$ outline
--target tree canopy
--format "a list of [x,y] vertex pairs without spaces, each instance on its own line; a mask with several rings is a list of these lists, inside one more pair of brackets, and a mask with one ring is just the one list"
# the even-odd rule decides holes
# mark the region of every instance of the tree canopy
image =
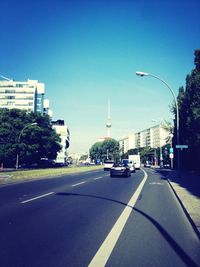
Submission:
[[[23,110],[17,109],[0,109],[0,120],[1,124],[0,129],[0,163],[6,167],[7,166],[11,167],[15,166],[16,159],[16,155],[19,154],[20,164],[29,164],[38,163],[42,158],[55,159],[57,155],[61,148],[60,143],[60,138],[59,136],[52,127],[51,122],[49,116],[38,113],[28,112]],[[36,123],[36,126],[31,124]]]
[[103,162],[107,159],[118,160],[120,156],[119,155],[119,142],[114,139],[110,139],[107,139],[102,142],[96,142],[95,145],[94,143],[90,149],[90,155],[91,159],[96,161],[99,160],[102,162]]
[[[195,56],[194,62],[195,68],[191,72],[191,74],[187,75],[186,80],[186,84],[185,88],[180,86],[179,93],[177,98],[179,107],[180,125],[180,143],[188,145],[188,150],[181,151],[181,156],[182,168],[185,167],[191,169],[200,169],[200,164],[199,166],[200,158],[200,50],[195,50],[194,54]],[[176,119],[175,121],[175,135],[176,133]],[[175,115],[175,110],[173,110],[173,111]]]

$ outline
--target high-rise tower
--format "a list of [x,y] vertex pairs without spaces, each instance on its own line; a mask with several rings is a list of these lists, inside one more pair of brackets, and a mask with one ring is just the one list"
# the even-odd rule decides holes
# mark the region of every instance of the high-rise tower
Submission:
[[106,127],[107,127],[107,138],[111,138],[111,126],[112,126],[111,122],[111,118],[110,103],[110,99],[108,99],[108,115]]

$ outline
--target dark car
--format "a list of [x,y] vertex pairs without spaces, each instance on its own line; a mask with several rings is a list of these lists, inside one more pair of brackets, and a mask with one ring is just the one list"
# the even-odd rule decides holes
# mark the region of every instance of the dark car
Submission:
[[110,177],[118,176],[122,176],[127,177],[131,176],[131,171],[129,166],[127,165],[129,164],[125,164],[120,162],[121,163],[115,163],[111,169],[110,170]]

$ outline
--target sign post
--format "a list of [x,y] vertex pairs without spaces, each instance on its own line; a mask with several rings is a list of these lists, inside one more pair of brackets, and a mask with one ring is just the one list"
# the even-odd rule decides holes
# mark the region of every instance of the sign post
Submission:
[[172,146],[170,149],[170,152],[169,156],[171,160],[171,169],[173,169],[173,164],[174,152]]

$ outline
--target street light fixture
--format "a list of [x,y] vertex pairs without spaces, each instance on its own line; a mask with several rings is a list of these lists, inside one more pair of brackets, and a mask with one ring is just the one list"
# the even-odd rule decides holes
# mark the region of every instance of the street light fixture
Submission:
[[[157,79],[166,85],[167,87],[171,92],[173,96],[176,108],[176,122],[177,126],[176,130],[177,138],[177,145],[181,144],[180,143],[179,130],[179,112],[178,103],[175,95],[173,90],[171,88],[165,81],[158,77],[152,74],[147,73],[138,71],[137,70],[136,75],[143,77],[144,76],[149,76]],[[178,176],[180,176],[180,153],[178,148],[177,153],[177,164]]]
[[[30,123],[24,126],[24,127],[20,132],[18,138],[18,146],[20,143],[21,137],[23,133],[23,131],[27,128],[31,126],[37,125],[37,124],[35,121],[34,123]],[[19,153],[17,153],[16,162],[16,171],[18,169],[19,165]]]

